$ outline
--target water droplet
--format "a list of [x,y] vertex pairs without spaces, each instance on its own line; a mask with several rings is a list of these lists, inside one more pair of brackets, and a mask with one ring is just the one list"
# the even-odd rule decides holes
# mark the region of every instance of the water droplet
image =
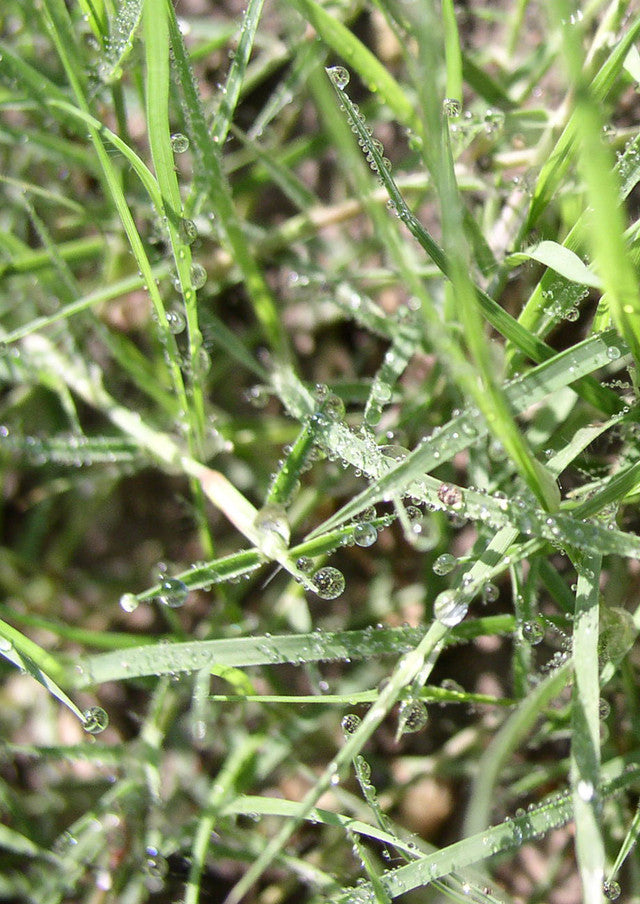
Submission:
[[398,735],[417,732],[421,730],[426,724],[428,720],[428,711],[426,706],[422,701],[416,700],[407,700],[402,702],[399,709],[398,722]]
[[487,582],[482,589],[482,598],[484,603],[490,603],[494,602],[498,599],[499,595],[499,589],[496,585],[491,582]]
[[609,346],[606,351],[607,356],[609,360],[616,360],[621,356],[621,352],[619,348],[615,346]]
[[83,714],[83,727],[85,731],[91,734],[97,734],[105,730],[109,723],[109,718],[105,710],[101,707],[97,706],[93,706],[85,710]]
[[198,237],[198,230],[194,221],[184,217],[180,222],[180,233],[181,237],[185,243],[191,245]]
[[364,548],[372,546],[377,541],[377,530],[372,524],[365,522],[360,522],[355,528],[353,534],[354,540],[357,545]]
[[444,553],[435,560],[432,567],[433,572],[439,576],[443,576],[451,572],[455,567],[457,563],[457,558],[449,553]]
[[207,273],[204,267],[200,264],[194,263],[191,268],[190,272],[191,282],[193,286],[196,290],[201,289],[205,284],[207,280]]
[[185,152],[188,150],[190,143],[188,137],[181,133],[175,133],[171,135],[171,143],[172,149],[175,154],[180,154]]
[[593,783],[587,780],[582,779],[577,782],[576,791],[581,800],[588,802],[594,798],[595,790]]
[[377,512],[375,506],[368,506],[357,515],[355,520],[362,522],[369,522],[376,518]]
[[448,627],[452,627],[460,623],[465,617],[468,611],[469,605],[468,600],[456,590],[447,590],[440,593],[436,598],[434,602],[434,616],[443,624]]
[[301,556],[297,559],[296,566],[297,568],[304,573],[308,573],[311,572],[314,566],[314,562],[312,558],[305,556]]
[[153,893],[159,893],[163,889],[169,869],[168,861],[155,850],[157,849],[149,847],[146,852],[146,860],[144,865],[145,881],[148,890]]
[[343,401],[336,394],[330,393],[325,399],[322,406],[322,412],[332,420],[339,421],[343,419],[345,415],[345,406]]
[[361,723],[361,718],[357,715],[352,713],[344,716],[341,722],[342,729],[345,735],[352,735],[357,730]]
[[181,580],[174,578],[167,578],[160,583],[161,591],[158,597],[159,602],[170,608],[180,608],[187,599],[189,592],[187,585]]
[[544,639],[544,630],[541,624],[537,621],[527,621],[522,626],[522,636],[530,645],[537,645]]
[[621,887],[619,883],[613,880],[603,882],[603,892],[606,898],[611,901],[616,901],[619,897],[621,893]]
[[184,314],[180,310],[172,309],[165,312],[166,320],[169,330],[173,334],[178,334],[185,330],[186,323],[186,319]]
[[281,505],[274,503],[268,503],[257,513],[254,526],[263,536],[262,548],[268,556],[288,546],[290,539],[290,527],[285,508]]
[[342,90],[348,85],[350,78],[349,72],[343,66],[334,66],[326,68],[327,74],[332,82],[337,88]]
[[125,593],[120,597],[119,604],[123,611],[130,613],[134,612],[138,608],[139,602],[137,596],[132,593]]
[[446,117],[453,118],[460,116],[462,109],[462,104],[457,98],[445,98],[443,101],[443,112]]
[[444,483],[438,488],[437,495],[439,500],[445,505],[455,510],[462,508],[463,502],[462,490],[454,485]]
[[599,703],[599,716],[600,720],[604,720],[608,718],[611,710],[611,706],[607,700],[603,698],[600,698]]
[[345,580],[343,574],[337,569],[331,566],[327,566],[316,571],[312,578],[312,581],[320,598],[328,600],[336,598],[341,595],[345,587]]

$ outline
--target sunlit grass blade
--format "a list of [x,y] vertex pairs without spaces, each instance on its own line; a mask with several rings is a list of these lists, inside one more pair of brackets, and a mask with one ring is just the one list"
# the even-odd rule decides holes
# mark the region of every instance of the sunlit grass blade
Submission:
[[573,636],[574,692],[572,711],[571,776],[573,788],[573,804],[576,829],[576,851],[581,877],[585,904],[601,904],[604,875],[605,853],[600,820],[600,728],[599,705],[600,695],[598,630],[599,620],[601,556],[597,555],[584,556],[577,564],[578,578]]

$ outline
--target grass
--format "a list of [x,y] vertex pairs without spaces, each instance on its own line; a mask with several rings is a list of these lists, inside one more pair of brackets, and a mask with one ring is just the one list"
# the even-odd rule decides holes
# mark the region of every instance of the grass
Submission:
[[481,4],[411,3],[249,2],[243,14],[150,0],[7,1],[0,17],[0,280],[2,514],[0,645],[2,659],[0,899],[30,902],[345,902],[569,902],[638,901],[640,705],[638,694],[640,444],[638,438],[640,136],[637,132],[640,18],[631,2]]

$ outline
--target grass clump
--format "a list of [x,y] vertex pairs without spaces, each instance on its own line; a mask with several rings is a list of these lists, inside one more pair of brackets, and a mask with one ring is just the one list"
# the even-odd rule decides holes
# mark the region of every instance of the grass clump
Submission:
[[223,5],[211,16],[161,0],[8,2],[2,12],[0,112],[3,205],[0,222],[3,540],[0,552],[3,727],[0,897],[7,901],[242,901],[564,901],[635,900],[639,733],[635,641],[638,629],[638,361],[640,357],[637,190],[640,177],[638,17],[631,2],[592,5],[441,3],[339,5],[301,0],[270,6],[251,0],[240,19]]

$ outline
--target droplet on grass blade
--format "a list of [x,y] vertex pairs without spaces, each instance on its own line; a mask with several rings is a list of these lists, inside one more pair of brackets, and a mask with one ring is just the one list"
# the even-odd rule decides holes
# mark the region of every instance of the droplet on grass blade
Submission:
[[444,625],[448,627],[452,627],[460,623],[465,617],[468,611],[469,605],[468,599],[455,590],[446,590],[439,594],[434,602],[434,616]]
[[105,710],[101,707],[97,706],[93,706],[85,710],[83,714],[83,727],[85,731],[91,734],[97,734],[105,730],[109,723],[109,718]]
[[207,273],[204,267],[198,263],[194,263],[191,268],[190,273],[191,281],[193,288],[197,290],[202,288],[205,284],[207,280]]
[[361,723],[361,718],[355,714],[351,713],[346,715],[345,715],[341,721],[341,726],[344,733],[348,736],[353,734],[357,730]]
[[434,562],[432,568],[433,572],[439,576],[443,576],[451,572],[455,567],[457,563],[456,557],[448,553],[442,553]]
[[136,595],[132,593],[125,593],[120,597],[119,604],[123,611],[130,613],[134,612],[138,607],[139,601]]
[[189,591],[187,585],[181,580],[174,578],[166,578],[161,583],[161,589],[158,598],[159,602],[170,608],[180,608],[187,599]]
[[172,149],[175,154],[180,154],[185,152],[188,150],[190,143],[189,138],[185,135],[181,133],[175,133],[171,135],[171,143]]
[[619,883],[613,880],[603,882],[603,893],[609,901],[616,901],[620,897],[621,891],[621,887]]
[[428,711],[426,706],[422,701],[416,700],[406,700],[401,703],[398,718],[398,726],[397,737],[403,734],[419,732],[425,726],[428,720]]
[[325,71],[334,85],[339,89],[343,89],[348,85],[350,78],[349,72],[343,66],[335,66],[331,67],[327,67]]
[[372,546],[377,541],[377,529],[371,524],[366,522],[362,522],[355,527],[353,535],[356,545],[365,548]]
[[319,597],[327,600],[334,599],[341,595],[345,587],[345,579],[342,573],[336,568],[331,566],[327,566],[316,571],[312,578],[312,582]]

